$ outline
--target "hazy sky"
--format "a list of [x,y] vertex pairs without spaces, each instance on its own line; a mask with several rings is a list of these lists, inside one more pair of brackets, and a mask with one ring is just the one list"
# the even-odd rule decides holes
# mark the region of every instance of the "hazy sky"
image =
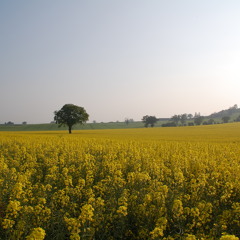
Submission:
[[53,120],[53,112],[60,109],[65,103],[71,103],[84,107],[90,115],[90,121],[122,121],[127,117],[138,121],[145,115],[154,115],[158,117],[170,117],[175,114],[200,112],[203,116],[240,103],[240,0],[108,0],[64,0],[40,0],[36,1],[28,0],[0,0],[0,123],[11,121],[18,123],[25,121],[29,123],[45,123]]

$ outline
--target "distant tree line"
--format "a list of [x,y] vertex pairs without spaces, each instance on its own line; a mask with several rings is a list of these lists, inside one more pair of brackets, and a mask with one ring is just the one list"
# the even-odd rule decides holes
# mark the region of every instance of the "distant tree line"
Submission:
[[14,125],[14,122],[10,121],[6,122],[5,121],[5,125]]
[[[171,117],[169,121],[163,124],[162,123],[162,127],[171,127],[184,126],[205,125],[210,125],[220,123],[220,122],[215,120],[216,118],[221,119],[222,123],[228,123],[231,119],[232,118],[233,119],[233,114],[240,113],[240,109],[238,107],[236,103],[235,105],[226,110],[223,110],[217,113],[214,113],[206,117],[202,116],[201,114],[196,112],[194,115],[185,113],[183,114],[176,114]],[[150,126],[153,127],[159,119],[154,116],[150,116],[146,115],[142,117],[142,121],[147,128],[150,124]],[[235,119],[231,121],[240,122],[240,114],[236,119]]]
[[203,123],[204,117],[199,113],[195,113],[195,115],[184,113],[185,114],[174,115],[172,116],[170,121],[164,124],[161,125],[164,127],[171,127],[182,126],[186,126],[201,125]]
[[126,118],[125,117],[125,122],[128,126],[129,123],[133,123],[135,121],[131,118],[132,119]]
[[240,114],[235,120],[235,122],[240,122]]
[[[240,109],[237,104],[236,104],[228,109],[213,113],[206,117],[203,116],[199,113],[195,113],[195,115],[185,113],[183,114],[176,114],[172,116],[168,122],[161,125],[164,127],[189,126],[200,125],[210,125],[220,123],[215,120],[217,118],[222,120],[222,123],[228,123],[230,120],[236,122],[240,122],[240,115],[236,117],[236,113],[240,113]],[[72,126],[78,123],[82,124],[86,122],[89,116],[83,107],[81,107],[71,104],[66,104],[58,111],[54,111],[54,121],[50,123],[56,123],[60,126],[67,125],[69,129],[69,133],[71,134]],[[145,127],[149,126],[154,127],[158,121],[163,121],[163,119],[160,119],[154,116],[145,115],[142,119]],[[134,122],[134,120],[130,118],[125,118],[125,122],[128,126],[128,124]],[[6,125],[14,125],[15,122],[9,121],[4,123]],[[25,121],[21,123],[26,126],[27,122]],[[96,123],[95,119],[92,123]],[[236,119],[233,119],[235,115]]]
[[[11,121],[7,121],[9,122],[5,122],[4,125],[11,125],[9,126],[14,125],[15,125],[15,123]],[[21,123],[23,124],[21,125],[26,125],[28,123],[25,121]]]
[[149,124],[151,127],[154,127],[155,123],[159,120],[154,116],[150,116],[147,115],[143,116],[142,120],[146,128],[147,127],[148,127]]
[[229,109],[222,110],[218,112],[213,113],[208,117],[213,118],[222,118],[226,116],[233,115],[231,114],[238,113],[239,111],[239,109],[237,104],[232,105],[234,106],[227,108]]

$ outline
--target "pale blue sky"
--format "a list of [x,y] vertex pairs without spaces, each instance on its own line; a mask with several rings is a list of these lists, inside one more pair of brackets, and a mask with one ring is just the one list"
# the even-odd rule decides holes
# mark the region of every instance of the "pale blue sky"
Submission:
[[240,103],[240,0],[234,0],[154,0],[89,0],[83,1],[43,0],[39,1],[25,0],[0,0],[0,123],[11,121],[18,123],[25,121],[29,123],[45,123],[53,120],[53,112],[60,109],[65,103],[72,103],[84,107],[90,115],[90,121],[105,122],[118,120],[122,121],[127,117],[138,121],[145,115],[154,115],[158,117],[170,117],[175,114],[200,112],[203,116]]

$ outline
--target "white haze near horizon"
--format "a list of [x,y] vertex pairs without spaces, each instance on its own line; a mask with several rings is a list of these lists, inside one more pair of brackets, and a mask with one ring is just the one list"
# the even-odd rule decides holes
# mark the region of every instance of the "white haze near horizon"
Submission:
[[154,115],[158,117],[170,117],[175,114],[199,112],[203,115],[208,115],[213,112],[228,108],[240,102],[240,13],[240,1],[207,0],[197,1],[187,0],[177,1],[153,0],[149,1],[137,0],[68,1],[58,0],[24,1],[2,0],[0,6],[0,123],[11,121],[18,123],[25,121],[29,123],[45,123],[53,120],[53,112],[60,109],[65,103],[72,103],[84,107],[90,116],[90,121],[96,120],[97,122],[122,121],[126,118],[132,118],[139,121],[144,115]]

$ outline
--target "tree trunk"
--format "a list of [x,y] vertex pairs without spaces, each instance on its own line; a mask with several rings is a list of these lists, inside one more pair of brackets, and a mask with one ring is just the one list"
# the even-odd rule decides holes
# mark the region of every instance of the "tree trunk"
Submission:
[[69,134],[73,133],[71,132],[72,128],[72,126],[67,126],[69,127],[68,131],[69,129]]

